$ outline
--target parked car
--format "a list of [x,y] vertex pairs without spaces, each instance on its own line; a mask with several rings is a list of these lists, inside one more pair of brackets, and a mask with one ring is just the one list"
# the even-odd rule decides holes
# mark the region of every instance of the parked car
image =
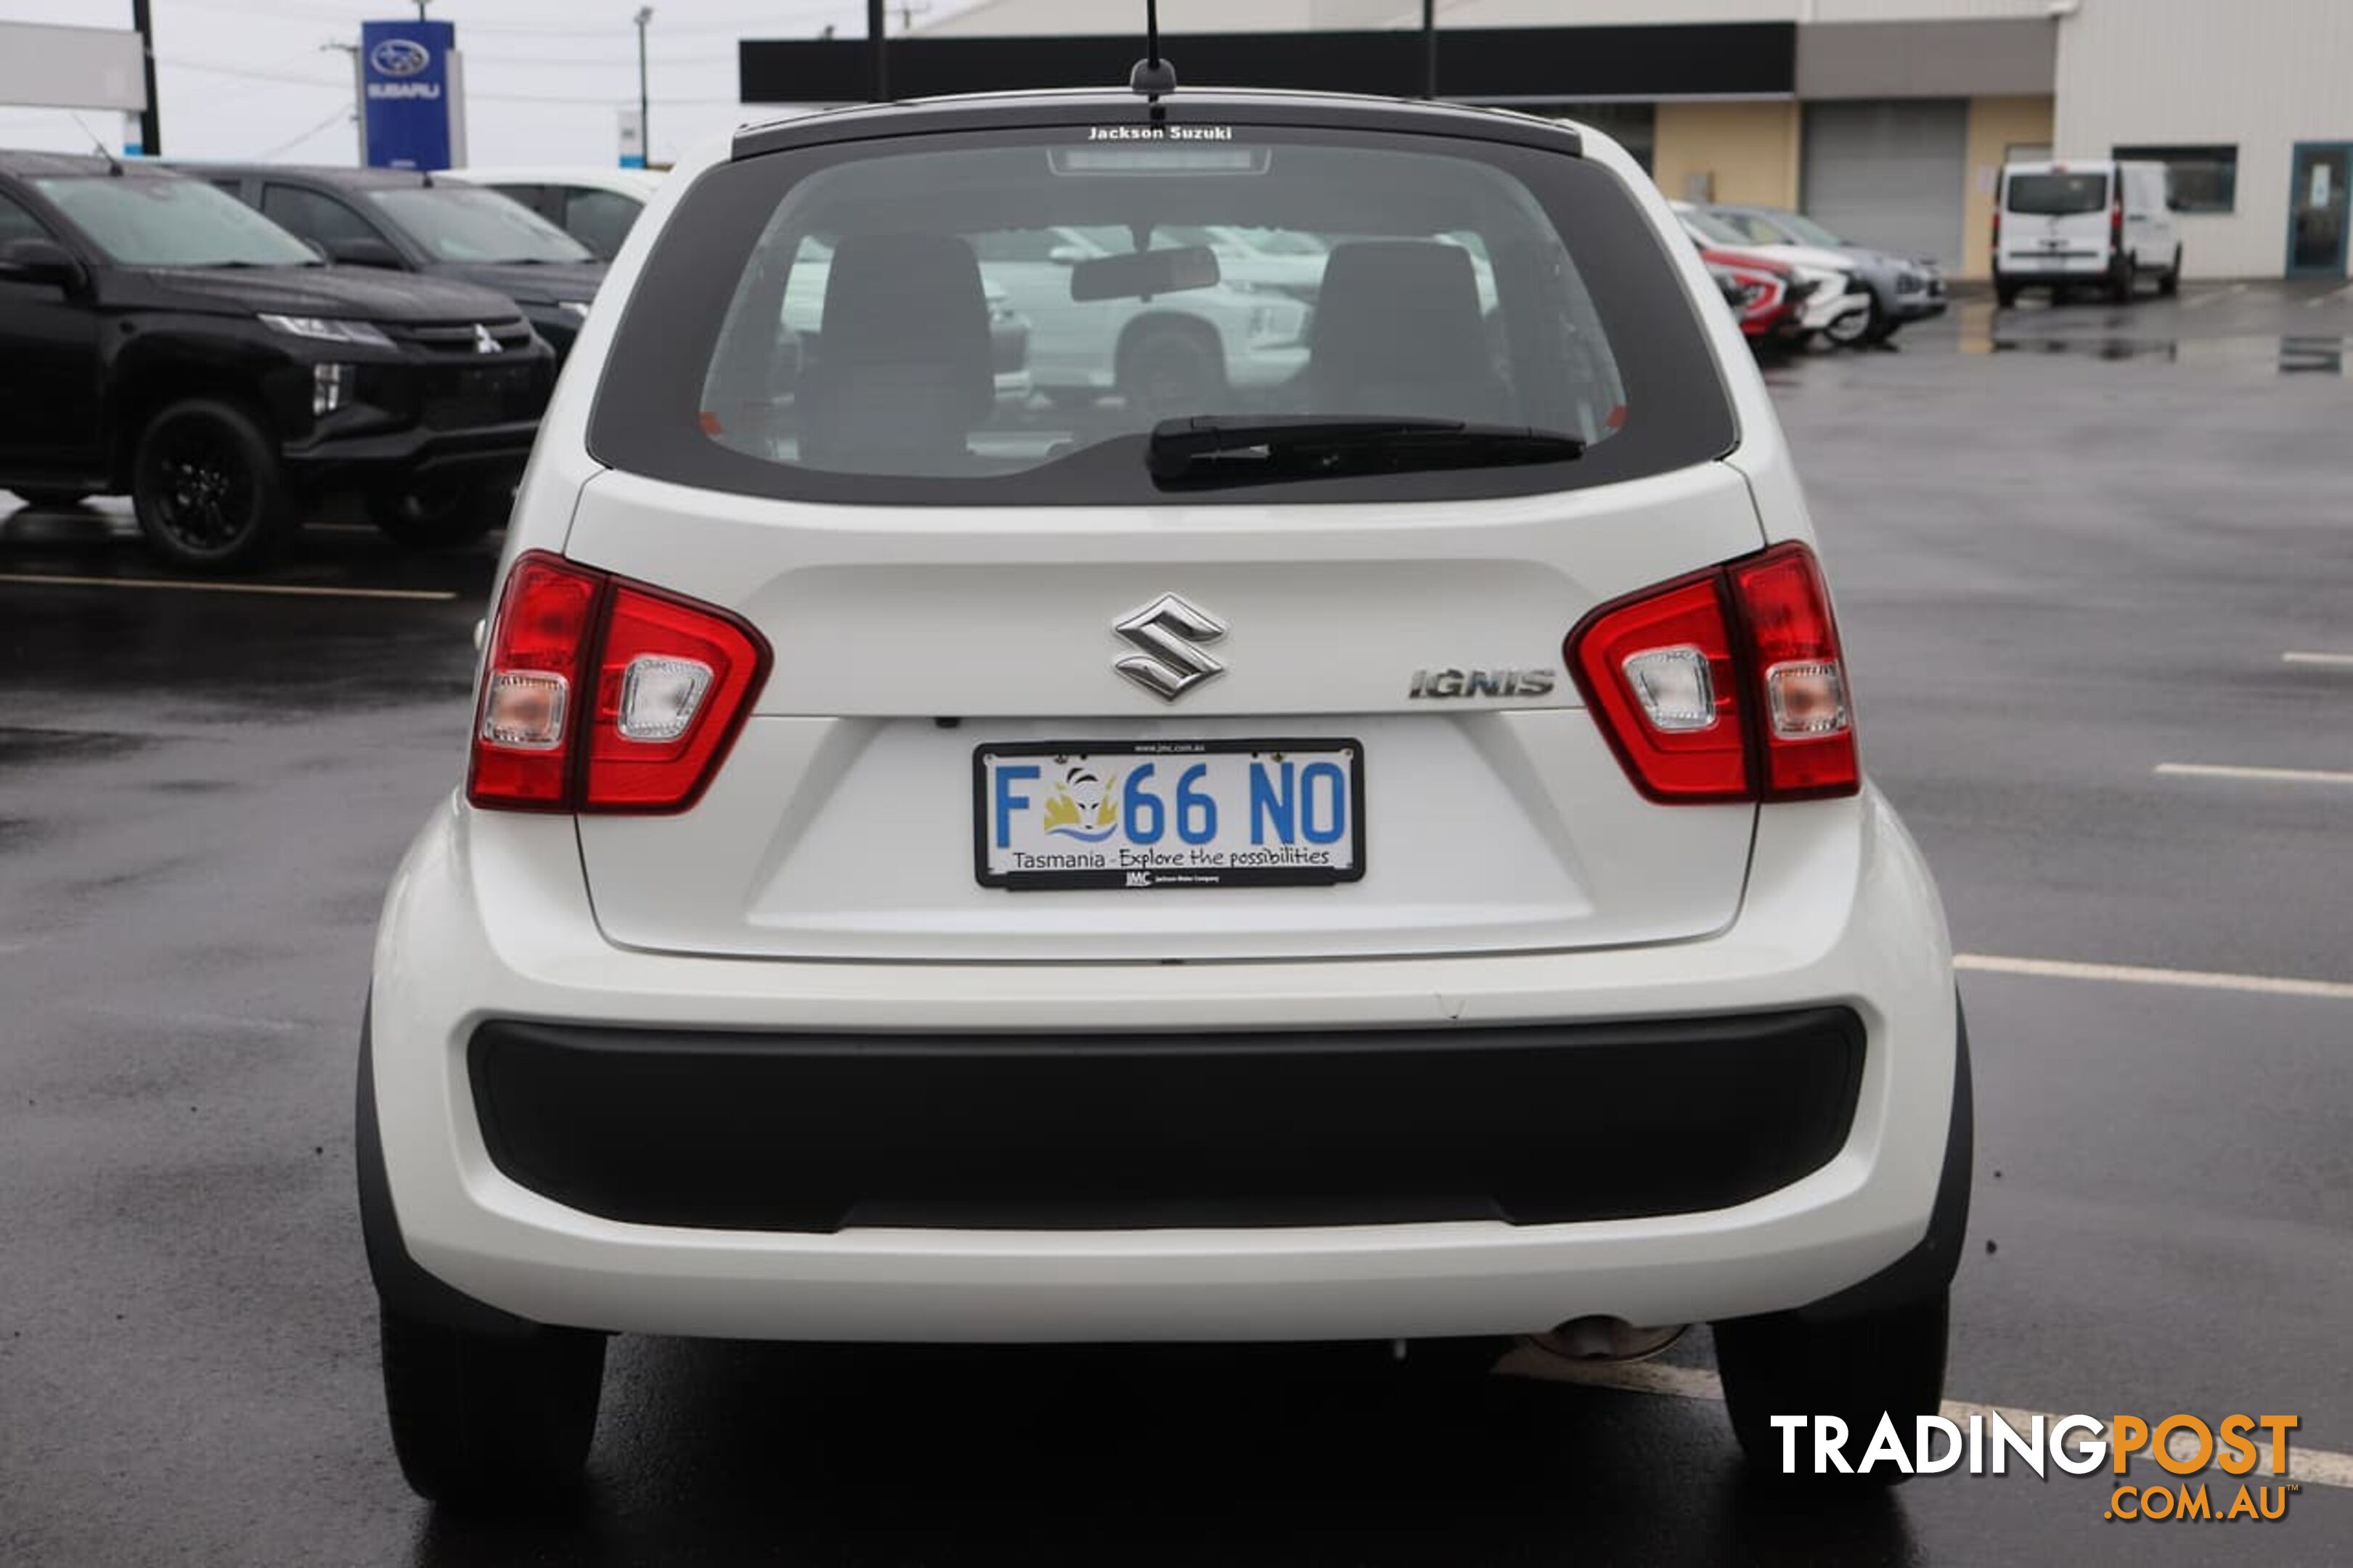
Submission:
[[506,298],[456,280],[327,266],[301,240],[206,184],[143,162],[0,152],[0,485],[37,504],[63,505],[94,494],[128,493],[150,547],[176,566],[219,570],[252,562],[286,538],[310,496],[340,487],[364,490],[376,522],[397,540],[420,546],[458,542],[502,521],[554,379],[553,356]]
[[309,241],[340,265],[374,267],[457,279],[494,289],[512,300],[561,360],[568,353],[607,268],[586,247],[536,214],[497,192],[429,174],[406,170],[185,163],[185,171],[208,181]]
[[1813,285],[1803,300],[1795,333],[1801,341],[1820,336],[1842,346],[1862,342],[1868,331],[1874,301],[1850,258],[1840,253],[1801,247],[1779,246],[1760,248],[1745,238],[1742,231],[1692,203],[1676,202],[1670,204],[1690,237],[1704,249],[1736,249],[1788,268],[1797,279]]
[[1029,321],[1029,374],[1035,390],[1063,405],[1084,405],[1115,393],[1143,406],[1199,409],[1230,390],[1263,387],[1293,376],[1305,363],[1306,308],[1287,290],[1225,278],[1220,266],[1214,282],[1155,298],[1074,299],[1073,273],[1083,265],[1134,253],[1133,235],[1125,226],[1060,225],[984,229],[967,237],[986,282],[1003,288],[1008,305]]
[[1790,341],[1805,337],[1804,317],[1807,302],[1819,285],[1815,279],[1799,278],[1793,268],[1765,255],[1727,247],[1704,247],[1702,256],[1745,334],[1753,341]]
[[1745,245],[1774,254],[1788,253],[1793,261],[1830,256],[1845,263],[1872,297],[1872,309],[1859,324],[1850,317],[1831,326],[1832,336],[1845,331],[1852,342],[1883,342],[1906,323],[1944,314],[1948,305],[1947,282],[1940,264],[1931,258],[1900,258],[1844,239],[1803,215],[1768,207],[1711,205],[1701,210],[1741,236]]
[[1255,290],[1280,292],[1312,305],[1320,289],[1330,246],[1322,237],[1296,230],[1244,230],[1229,225],[1201,226],[1164,224],[1155,226],[1151,235],[1155,244],[1209,247],[1218,255],[1222,280]]
[[[480,657],[463,792],[437,806],[391,881],[360,1037],[357,1168],[394,1446],[419,1492],[509,1500],[574,1479],[593,1433],[609,1332],[862,1342],[1407,1341],[1536,1333],[1628,1354],[1709,1320],[1733,1430],[1758,1470],[1780,1472],[1776,1413],[1834,1414],[1862,1446],[1936,1412],[1969,1184],[1970,1084],[1944,920],[1921,854],[1861,768],[1838,628],[1775,407],[1704,266],[1634,159],[1599,132],[1507,113],[1319,93],[1004,94],[824,112],[745,129],[693,154],[607,286],[521,489]],[[1072,312],[1171,310],[1217,289],[1198,247],[1130,247],[1168,212],[1197,222],[1335,234],[1299,363],[1252,398],[997,416],[984,267],[1035,268],[1037,342]],[[820,342],[767,424],[709,419],[777,381],[783,290],[810,241],[829,248]],[[1502,359],[1480,301],[1466,232],[1493,258]]]
[[1992,228],[1994,281],[1999,303],[2010,306],[2026,286],[2048,286],[2056,299],[2076,284],[2095,284],[2115,302],[2129,302],[2140,277],[2153,277],[2162,296],[2178,292],[2184,258],[2179,226],[2168,194],[2168,171],[2163,163],[2070,160],[2012,163],[2003,167]]
[[660,174],[642,169],[568,166],[449,170],[438,173],[438,179],[459,181],[492,189],[526,206],[566,232],[601,260],[610,261],[660,183]]

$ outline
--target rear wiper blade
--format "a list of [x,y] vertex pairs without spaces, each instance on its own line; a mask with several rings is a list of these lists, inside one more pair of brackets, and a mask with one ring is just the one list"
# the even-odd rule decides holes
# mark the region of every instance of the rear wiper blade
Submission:
[[1166,487],[1260,483],[1359,474],[1558,462],[1580,458],[1587,444],[1576,436],[1527,426],[1419,417],[1310,416],[1201,416],[1161,421],[1150,433],[1146,468]]

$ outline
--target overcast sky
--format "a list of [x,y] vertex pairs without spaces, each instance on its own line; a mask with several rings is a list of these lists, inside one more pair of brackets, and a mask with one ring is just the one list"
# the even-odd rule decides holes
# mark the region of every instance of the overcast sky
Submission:
[[[356,159],[351,58],[324,46],[357,42],[359,21],[413,16],[413,0],[153,0],[164,147],[174,156],[351,163]],[[631,20],[640,0],[430,0],[429,16],[455,23],[465,63],[470,161],[478,163],[612,163],[617,160],[617,107],[636,102],[636,35]],[[831,23],[842,37],[864,37],[865,0],[655,0],[649,41],[653,159],[666,163],[698,141],[733,126],[739,117],[735,46],[738,37],[816,37]],[[129,27],[132,0],[0,0],[0,21]],[[66,112],[0,106],[0,146],[70,150],[90,144]],[[961,8],[971,0],[910,0],[917,24]],[[120,146],[121,118],[112,111],[84,112],[92,130]],[[892,30],[902,27],[901,0],[892,0]]]

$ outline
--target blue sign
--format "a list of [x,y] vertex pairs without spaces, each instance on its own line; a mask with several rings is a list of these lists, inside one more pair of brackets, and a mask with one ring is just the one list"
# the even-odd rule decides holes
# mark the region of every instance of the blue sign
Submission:
[[367,161],[370,166],[437,170],[449,167],[461,133],[453,129],[462,123],[451,59],[455,46],[455,24],[443,21],[406,20],[363,23],[361,44]]

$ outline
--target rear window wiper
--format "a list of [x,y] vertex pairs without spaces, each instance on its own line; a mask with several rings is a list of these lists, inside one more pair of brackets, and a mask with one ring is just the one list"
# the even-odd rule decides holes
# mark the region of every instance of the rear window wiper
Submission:
[[1379,473],[1552,463],[1581,458],[1586,443],[1576,436],[1525,426],[1430,418],[1311,416],[1201,416],[1161,421],[1150,432],[1146,468],[1164,489],[1207,488]]

